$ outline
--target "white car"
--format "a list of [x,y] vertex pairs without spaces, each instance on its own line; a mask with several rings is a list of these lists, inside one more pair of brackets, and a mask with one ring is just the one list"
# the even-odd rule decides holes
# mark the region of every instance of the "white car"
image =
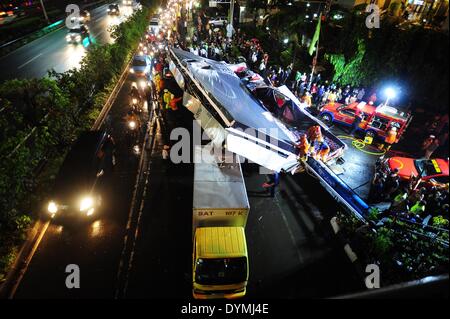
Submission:
[[227,19],[224,17],[218,17],[210,19],[209,24],[214,27],[225,26],[227,23]]
[[155,34],[158,34],[160,30],[160,26],[159,19],[157,18],[152,18],[149,24],[149,32],[151,32]]

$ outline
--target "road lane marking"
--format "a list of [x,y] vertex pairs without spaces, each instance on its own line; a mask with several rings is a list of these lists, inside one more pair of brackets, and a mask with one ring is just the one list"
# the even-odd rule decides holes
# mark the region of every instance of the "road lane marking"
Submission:
[[41,53],[36,56],[32,58],[18,67],[17,69],[21,69],[22,68],[26,65],[30,63],[42,55],[44,53]]
[[104,16],[99,16],[99,17],[93,20],[93,22],[96,22],[104,18]]
[[[136,176],[130,208],[126,228],[126,234],[124,238],[123,247],[121,254],[118,272],[117,273],[117,285],[115,293],[115,299],[118,299],[121,295],[122,290],[121,279],[125,271],[128,271],[128,268],[124,269],[125,267],[124,263],[127,252],[127,250],[132,221],[134,218],[139,186],[141,184],[143,176],[143,172],[145,161],[145,156],[146,152],[145,149],[148,139],[151,127],[149,126],[146,131],[142,145],[142,150]],[[133,239],[134,244],[135,239]],[[126,277],[128,275],[125,273]]]
[[152,123],[149,131],[152,136],[151,148],[149,154],[150,159],[148,161],[146,169],[146,177],[144,187],[141,198],[141,202],[140,204],[138,218],[136,222],[136,228],[134,234],[133,242],[131,250],[130,259],[129,257],[128,267],[127,271],[125,275],[125,281],[122,293],[122,296],[125,297],[127,292],[129,281],[129,275],[131,271],[133,265],[134,257],[136,249],[136,244],[140,230],[141,219],[143,212],[144,206],[146,201],[147,189],[148,191],[149,177],[150,179],[149,173],[151,162],[151,157],[154,151],[155,146],[156,142],[156,134],[155,130],[154,125],[157,125],[157,121],[156,114],[152,111]]
[[279,209],[281,214],[280,214],[287,230],[288,230],[288,234],[295,249],[298,260],[300,264],[303,264],[304,261],[300,251],[297,245],[297,242],[293,233],[293,232],[289,226],[289,223],[280,204],[279,205],[278,195],[276,192],[275,196],[275,200],[274,200]]
[[94,35],[94,38],[99,38],[97,37],[105,32],[104,28],[102,31]]

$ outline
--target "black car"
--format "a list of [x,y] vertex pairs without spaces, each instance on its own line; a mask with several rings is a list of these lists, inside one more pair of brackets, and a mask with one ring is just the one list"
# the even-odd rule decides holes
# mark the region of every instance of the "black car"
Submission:
[[66,36],[66,41],[69,43],[74,43],[79,44],[77,43],[82,43],[85,38],[89,38],[89,30],[85,25],[81,25],[77,28],[73,28],[68,30],[68,34]]
[[48,213],[53,217],[58,216],[78,216],[87,217],[97,214],[103,200],[107,178],[112,174],[115,163],[115,146],[113,138],[105,132],[101,131],[90,131],[82,133],[76,141],[67,155],[60,169],[55,181],[54,188],[51,199],[48,203],[47,208]]
[[110,4],[108,7],[107,11],[109,15],[115,15],[119,16],[120,15],[120,11],[119,6],[118,4]]

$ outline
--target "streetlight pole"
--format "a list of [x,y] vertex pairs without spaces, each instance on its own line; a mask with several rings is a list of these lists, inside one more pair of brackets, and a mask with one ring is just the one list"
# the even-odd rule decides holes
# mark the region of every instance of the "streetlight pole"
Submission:
[[43,1],[44,0],[40,0],[41,7],[42,7],[45,18],[48,24],[50,24],[50,22],[47,14],[46,11]]
[[231,0],[230,3],[230,22],[231,26],[233,26],[234,14],[234,10],[235,0]]
[[313,82],[313,79],[317,62],[319,50],[319,48],[320,36],[319,39],[317,41],[317,46],[315,54],[315,57],[313,58],[312,65],[312,71],[310,76],[310,80],[308,85],[308,89],[312,89],[311,88]]

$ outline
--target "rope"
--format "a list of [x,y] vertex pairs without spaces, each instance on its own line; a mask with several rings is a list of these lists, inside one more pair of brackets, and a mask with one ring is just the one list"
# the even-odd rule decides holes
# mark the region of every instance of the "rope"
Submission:
[[352,146],[359,150],[360,151],[367,154],[377,156],[381,156],[386,154],[386,151],[379,152],[375,152],[369,151],[365,149],[367,145],[363,140],[355,138],[351,136],[340,135],[342,136],[338,136],[338,138],[343,139],[351,139],[352,141]]

